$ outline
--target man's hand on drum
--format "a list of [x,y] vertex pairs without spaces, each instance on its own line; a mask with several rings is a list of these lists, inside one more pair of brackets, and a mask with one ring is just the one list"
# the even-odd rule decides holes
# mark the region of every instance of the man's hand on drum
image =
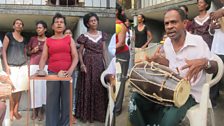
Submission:
[[186,76],[186,79],[190,81],[193,79],[193,81],[194,83],[197,79],[199,72],[205,68],[207,64],[208,60],[204,58],[203,59],[199,59],[189,60],[186,59],[186,61],[185,59],[186,65],[185,65],[180,69],[183,70],[189,68],[189,70]]
[[156,51],[152,57],[145,56],[145,60],[149,62],[153,62],[151,61],[156,62],[163,65],[168,66],[169,65],[169,61],[165,58],[165,54],[162,46],[158,47]]

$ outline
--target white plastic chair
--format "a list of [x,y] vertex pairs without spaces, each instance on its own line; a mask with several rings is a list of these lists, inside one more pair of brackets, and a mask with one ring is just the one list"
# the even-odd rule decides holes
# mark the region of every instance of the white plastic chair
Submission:
[[[114,111],[115,102],[112,95],[111,95],[113,91],[112,86],[111,88],[110,84],[105,82],[105,77],[109,72],[108,68],[112,65],[108,65],[110,66],[101,74],[101,82],[104,87],[107,88],[108,92],[108,96],[109,100],[107,110],[105,124],[105,126],[108,126],[108,122],[109,124],[109,126],[111,126],[112,124],[113,117],[114,115],[113,111]],[[121,75],[121,67],[119,62],[118,61],[114,67],[116,68],[116,77],[115,75],[116,79],[115,77],[116,81],[116,89],[115,96],[117,96],[118,90],[119,92],[120,82],[118,78],[117,80],[117,75],[118,77],[120,73]],[[114,59],[114,63],[116,59],[117,58],[114,58],[111,62],[113,62]]]
[[214,55],[215,61],[217,61],[218,65],[218,72],[216,76],[212,80],[212,76],[211,74],[207,74],[206,77],[207,77],[207,81],[203,86],[202,91],[200,104],[198,104],[192,107],[188,110],[186,115],[190,122],[190,126],[207,126],[207,119],[208,109],[211,109],[211,125],[214,126],[215,126],[214,114],[211,102],[209,96],[210,87],[211,87],[217,83],[218,83],[221,78],[222,78],[224,69],[223,67],[223,63],[221,59],[216,55]]

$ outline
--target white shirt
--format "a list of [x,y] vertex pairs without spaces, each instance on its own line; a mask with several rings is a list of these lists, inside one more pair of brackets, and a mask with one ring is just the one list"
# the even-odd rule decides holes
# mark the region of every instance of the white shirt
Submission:
[[0,39],[0,48],[3,47],[2,42]]
[[129,30],[129,34],[127,31],[126,34],[125,43],[128,47],[128,43],[127,43],[129,38],[130,40],[132,37],[132,30]]
[[114,57],[111,61],[107,69],[106,70],[106,74],[111,74],[115,75],[116,73],[116,57]]
[[[170,67],[173,71],[177,71],[176,68],[178,68],[180,72],[180,76],[184,77],[187,75],[188,69],[182,70],[180,69],[186,64],[185,60],[187,59],[188,60],[204,58],[211,60],[213,59],[212,54],[210,51],[208,46],[201,36],[191,34],[187,32],[184,45],[178,52],[175,52],[170,38],[167,38],[164,43],[164,50],[166,58],[169,60],[169,69]],[[203,85],[206,81],[206,74],[204,70],[198,74],[198,77],[196,81],[194,82],[190,81],[191,85],[191,93],[194,98],[195,98],[196,102],[199,102],[200,100],[202,88]]]
[[116,33],[114,34],[113,35],[111,38],[108,48],[109,53],[113,56],[115,56],[116,50]]
[[[214,36],[213,39],[211,50],[213,53],[220,55],[224,55],[224,31],[223,31],[220,29],[215,29],[215,32],[213,36]],[[224,9],[224,7],[221,8]]]
[[224,55],[224,31],[223,31],[220,29],[215,29],[215,32],[213,36],[214,36],[213,39],[211,50],[213,53],[220,55]]

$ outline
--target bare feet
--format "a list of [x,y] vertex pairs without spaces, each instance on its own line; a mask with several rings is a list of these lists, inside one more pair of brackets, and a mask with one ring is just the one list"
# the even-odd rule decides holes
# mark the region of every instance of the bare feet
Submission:
[[13,111],[10,111],[10,120],[13,121],[14,120],[13,116],[14,117]]
[[36,111],[34,109],[32,112],[31,119],[34,120],[35,120],[37,116],[36,115]]
[[76,118],[73,114],[72,123],[74,124],[78,123],[77,122]]
[[14,117],[18,120],[22,118],[22,117],[18,112],[14,112]]
[[42,111],[40,110],[42,109],[39,109],[38,114],[38,120],[41,121],[44,119],[44,116]]

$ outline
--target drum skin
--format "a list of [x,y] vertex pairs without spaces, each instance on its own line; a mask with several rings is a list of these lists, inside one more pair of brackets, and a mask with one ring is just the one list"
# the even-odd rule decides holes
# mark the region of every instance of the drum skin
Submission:
[[130,72],[129,77],[129,81],[132,86],[136,92],[137,92],[148,99],[159,104],[161,104],[167,106],[171,106],[176,105],[174,106],[179,107],[183,105],[187,100],[189,96],[190,92],[190,83],[168,68],[169,67],[163,66],[153,62],[149,63],[145,61],[146,62],[142,62],[135,64],[135,65]]

